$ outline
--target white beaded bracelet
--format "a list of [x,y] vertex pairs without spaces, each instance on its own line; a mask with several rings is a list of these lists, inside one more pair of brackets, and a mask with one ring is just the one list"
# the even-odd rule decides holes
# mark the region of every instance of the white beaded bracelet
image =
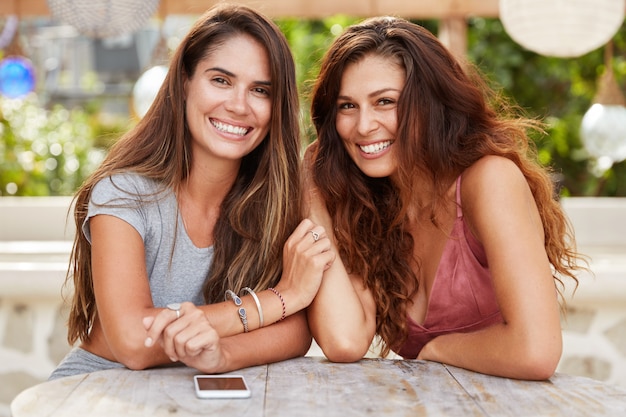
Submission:
[[259,317],[259,323],[260,323],[259,327],[262,328],[264,325],[264,320],[262,308],[260,301],[258,297],[254,291],[250,288],[248,287],[244,287],[241,291],[247,292],[251,295],[256,305],[258,311]]

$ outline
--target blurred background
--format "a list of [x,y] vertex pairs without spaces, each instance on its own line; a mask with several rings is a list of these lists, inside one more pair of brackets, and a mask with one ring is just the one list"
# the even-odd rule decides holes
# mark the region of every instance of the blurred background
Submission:
[[[110,144],[142,115],[152,93],[158,89],[162,75],[168,56],[194,19],[216,1],[132,0],[87,0],[83,11],[79,1],[59,0],[2,0],[0,13],[0,196],[70,195],[99,161]],[[542,163],[555,167],[563,196],[626,196],[626,153],[624,139],[613,147],[597,145],[586,146],[580,130],[583,118],[597,98],[603,74],[611,72],[620,97],[626,73],[626,31],[622,20],[617,28],[611,21],[610,33],[588,51],[573,51],[567,57],[568,49],[589,37],[580,28],[564,34],[563,44],[554,43],[554,50],[541,53],[528,49],[513,40],[500,19],[498,0],[456,2],[452,1],[321,1],[311,5],[303,1],[246,1],[274,17],[288,38],[297,62],[303,112],[302,127],[308,141],[314,137],[308,118],[308,82],[315,77],[319,58],[328,44],[345,26],[371,14],[400,14],[421,24],[444,38],[460,57],[478,66],[494,85],[520,105],[530,116],[542,119],[548,123],[548,135],[536,139]],[[537,15],[527,17],[532,23],[522,28],[524,34],[544,30],[546,38],[536,41],[542,47],[556,37],[555,20],[567,17],[546,15],[544,2],[525,0],[531,4],[521,11],[527,15],[529,9]],[[584,28],[604,23],[581,10]],[[601,5],[589,1],[596,11]],[[549,27],[542,29],[542,17]]]
[[[0,0],[0,416],[8,414],[8,403],[21,390],[44,379],[67,350],[61,292],[73,230],[65,221],[74,191],[103,158],[111,144],[141,118],[149,106],[165,75],[169,55],[201,12],[220,1],[175,0]],[[493,86],[520,106],[530,116],[545,121],[548,134],[534,138],[541,162],[554,169],[559,194],[575,226],[580,243],[592,256],[593,274],[580,286],[578,302],[571,302],[569,319],[564,322],[566,349],[560,370],[626,385],[626,241],[623,218],[626,207],[626,139],[626,110],[623,91],[626,80],[626,33],[624,0],[315,0],[230,1],[252,6],[272,17],[287,36],[296,61],[302,113],[301,124],[305,143],[315,139],[308,113],[310,85],[317,73],[319,60],[330,42],[347,26],[371,15],[392,14],[411,19],[436,34],[458,58],[478,67]]]

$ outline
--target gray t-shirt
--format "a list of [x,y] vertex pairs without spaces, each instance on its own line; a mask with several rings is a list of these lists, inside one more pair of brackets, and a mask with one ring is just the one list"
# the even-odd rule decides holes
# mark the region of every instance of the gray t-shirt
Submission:
[[[202,294],[202,286],[207,276],[213,257],[213,247],[203,248],[196,247],[188,236],[177,208],[177,200],[172,190],[162,188],[154,181],[135,174],[121,174],[103,179],[94,187],[88,209],[88,214],[81,230],[91,243],[89,219],[97,215],[111,215],[123,220],[135,228],[143,240],[145,248],[146,268],[154,307],[165,307],[168,303],[190,301],[197,305],[205,304]],[[49,380],[67,376],[123,366],[119,363],[110,361],[75,347],[63,360],[51,375]],[[114,258],[110,262],[118,262]]]
[[190,301],[197,305],[205,304],[201,293],[213,256],[213,248],[197,248],[188,236],[181,218],[178,214],[177,201],[174,193],[170,189],[162,190],[156,182],[135,174],[120,174],[102,180],[94,187],[88,209],[88,214],[81,230],[91,242],[89,219],[94,216],[104,214],[120,218],[136,229],[144,242],[147,271],[154,307],[165,307],[168,303]]

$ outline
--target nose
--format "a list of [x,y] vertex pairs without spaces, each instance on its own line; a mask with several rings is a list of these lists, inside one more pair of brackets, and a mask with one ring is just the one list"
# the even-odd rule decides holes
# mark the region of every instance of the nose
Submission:
[[228,111],[238,114],[245,114],[249,109],[248,97],[248,93],[247,89],[239,88],[232,88],[231,93],[225,103],[225,106]]
[[371,109],[365,107],[359,112],[357,129],[358,133],[362,136],[366,136],[370,134],[376,130],[379,126],[378,120],[377,120],[375,112]]

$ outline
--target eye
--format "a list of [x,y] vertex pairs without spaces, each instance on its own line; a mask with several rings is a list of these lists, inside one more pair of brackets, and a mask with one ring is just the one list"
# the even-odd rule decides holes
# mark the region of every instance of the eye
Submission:
[[395,103],[395,101],[391,99],[387,98],[380,98],[377,103],[380,105],[386,105]]
[[252,90],[255,94],[267,97],[270,97],[270,90],[264,87],[254,87]]
[[346,110],[355,108],[354,104],[353,104],[349,102],[343,102],[338,104],[338,109],[341,110]]
[[217,76],[212,78],[212,82],[222,85],[227,85],[229,84],[228,80],[223,77],[219,76]]

